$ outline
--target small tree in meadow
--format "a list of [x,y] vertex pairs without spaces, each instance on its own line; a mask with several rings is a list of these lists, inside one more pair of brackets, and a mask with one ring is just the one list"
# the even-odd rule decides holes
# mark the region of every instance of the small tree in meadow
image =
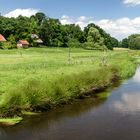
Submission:
[[93,28],[95,27],[90,27],[90,28],[88,32],[87,41],[87,43],[86,43],[88,48],[97,49],[102,49],[103,50],[105,48],[104,43],[104,38],[102,37],[101,36],[98,30],[99,29]]

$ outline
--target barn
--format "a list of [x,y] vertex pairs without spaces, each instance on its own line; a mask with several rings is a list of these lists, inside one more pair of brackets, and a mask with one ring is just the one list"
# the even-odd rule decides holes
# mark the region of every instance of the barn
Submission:
[[26,40],[19,40],[17,43],[17,48],[28,48],[29,46],[29,42]]

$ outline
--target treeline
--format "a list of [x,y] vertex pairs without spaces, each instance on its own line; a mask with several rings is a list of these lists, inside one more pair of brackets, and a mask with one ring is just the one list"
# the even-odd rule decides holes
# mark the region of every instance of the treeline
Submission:
[[1,16],[0,17],[0,34],[1,34],[6,38],[8,42],[10,42],[9,48],[12,48],[16,46],[16,42],[21,39],[25,39],[29,42],[31,46],[35,46],[34,42],[31,37],[32,34],[36,34],[42,39],[44,44],[43,45],[51,47],[83,47],[91,49],[102,49],[107,48],[111,50],[114,48],[112,47],[118,47],[119,43],[118,40],[112,37],[102,29],[98,26],[92,23],[90,24],[83,30],[79,27],[79,25],[72,24],[66,25],[62,25],[58,19],[55,19],[47,17],[44,13],[39,12],[29,18],[27,17],[20,16],[16,18],[8,18]]
[[123,39],[120,43],[120,47],[125,48],[133,49],[138,50],[140,50],[140,34],[134,34],[132,35],[131,35],[127,38]]

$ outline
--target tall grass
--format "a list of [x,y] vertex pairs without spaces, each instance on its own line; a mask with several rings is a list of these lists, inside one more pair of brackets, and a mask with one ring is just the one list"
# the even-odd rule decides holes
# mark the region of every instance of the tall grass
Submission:
[[23,57],[17,57],[16,50],[7,54],[7,52],[1,54],[5,56],[0,63],[0,67],[1,83],[5,80],[5,81],[0,87],[1,94],[0,101],[0,116],[13,116],[21,113],[22,110],[37,111],[41,111],[49,109],[52,107],[62,103],[66,103],[73,99],[77,98],[82,97],[89,92],[90,94],[97,90],[102,90],[113,84],[118,79],[130,77],[134,73],[136,65],[131,57],[129,57],[127,53],[113,52],[108,52],[107,57],[107,66],[100,66],[101,60],[102,52],[98,51],[93,51],[81,50],[74,49],[71,55],[72,57],[72,63],[70,66],[68,63],[68,53],[66,49],[46,49],[42,48],[42,50],[40,49],[34,50],[36,49],[23,50]]

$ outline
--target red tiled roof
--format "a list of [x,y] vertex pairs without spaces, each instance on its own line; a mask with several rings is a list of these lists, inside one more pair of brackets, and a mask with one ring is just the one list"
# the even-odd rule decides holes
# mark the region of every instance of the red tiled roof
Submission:
[[4,38],[5,37],[0,34],[0,41],[3,42],[1,41],[6,41],[6,39]]
[[26,40],[19,40],[18,44],[19,43],[23,45],[29,45],[29,42]]

